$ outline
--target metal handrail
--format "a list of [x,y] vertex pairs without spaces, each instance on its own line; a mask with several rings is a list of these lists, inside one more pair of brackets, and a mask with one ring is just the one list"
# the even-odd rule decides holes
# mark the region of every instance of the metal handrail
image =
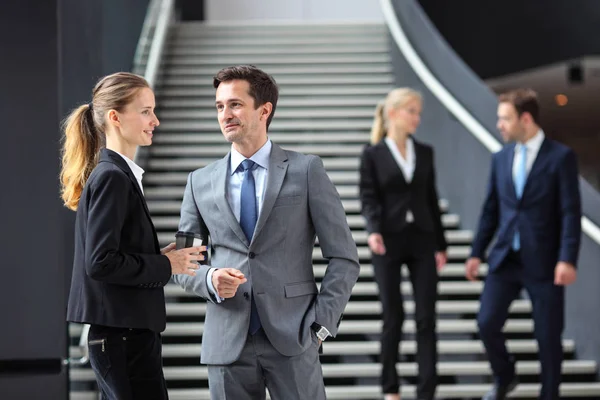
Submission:
[[[134,65],[133,70],[137,72],[142,70],[141,74],[143,75],[153,89],[154,88],[168,30],[169,25],[172,20],[174,8],[174,0],[151,0],[147,10],[134,58]],[[64,364],[73,365],[86,365],[89,361],[89,352],[87,341],[90,325],[84,323],[79,342],[79,346],[82,356],[78,358],[70,357],[64,360]],[[144,58],[148,44],[150,47],[144,68]],[[139,152],[136,152],[135,160],[137,163]]]
[[[381,7],[386,23],[395,42],[399,49],[413,70],[423,83],[440,102],[460,121],[462,125],[492,153],[499,151],[502,147],[501,143],[467,110],[457,100],[441,83],[433,74],[425,64],[414,48],[403,30],[393,7],[391,0],[380,0]],[[581,221],[582,231],[591,239],[600,245],[600,228],[586,216],[582,216]]]

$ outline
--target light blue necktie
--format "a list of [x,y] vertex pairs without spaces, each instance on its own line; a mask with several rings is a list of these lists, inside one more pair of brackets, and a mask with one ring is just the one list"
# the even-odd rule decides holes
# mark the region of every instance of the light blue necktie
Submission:
[[[251,242],[255,228],[258,216],[258,209],[256,199],[255,181],[252,172],[256,165],[252,160],[246,159],[241,164],[244,174],[241,191],[240,225],[249,242]],[[251,297],[251,309],[249,329],[250,334],[253,335],[260,329],[261,324],[254,299],[254,295],[252,292]]]
[[[527,177],[527,148],[524,144],[520,146],[519,162],[514,180],[515,190],[518,199],[521,199]],[[517,252],[520,248],[520,237],[519,232],[517,227],[513,240],[512,248]]]

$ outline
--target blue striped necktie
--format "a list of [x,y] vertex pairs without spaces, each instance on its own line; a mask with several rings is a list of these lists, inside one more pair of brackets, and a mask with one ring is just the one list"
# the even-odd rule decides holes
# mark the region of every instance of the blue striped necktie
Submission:
[[[257,205],[255,183],[252,171],[257,165],[252,160],[246,159],[241,164],[244,174],[241,190],[240,225],[249,242],[251,243],[258,216],[258,209]],[[251,298],[251,309],[249,329],[250,334],[254,335],[261,327],[260,319],[257,311],[253,292]]]

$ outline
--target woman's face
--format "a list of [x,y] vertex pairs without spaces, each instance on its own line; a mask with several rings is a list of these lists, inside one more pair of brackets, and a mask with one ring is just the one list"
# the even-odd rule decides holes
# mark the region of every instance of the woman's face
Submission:
[[118,113],[119,128],[121,139],[125,141],[129,146],[147,146],[152,144],[153,129],[159,125],[159,121],[154,113],[155,103],[154,93],[148,88],[144,88],[139,90],[133,101],[126,106],[123,111]]
[[417,129],[420,124],[420,117],[422,109],[422,105],[420,100],[414,97],[404,104],[394,109],[391,109],[388,116],[390,125],[394,125],[399,131],[413,134]]

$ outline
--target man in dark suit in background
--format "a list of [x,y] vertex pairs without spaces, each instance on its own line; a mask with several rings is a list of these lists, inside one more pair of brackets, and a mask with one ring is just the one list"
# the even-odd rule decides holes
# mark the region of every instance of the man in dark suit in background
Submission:
[[581,230],[581,209],[576,156],[572,150],[546,137],[539,125],[539,107],[536,93],[526,89],[519,89],[500,95],[497,126],[506,142],[517,142],[509,144],[493,156],[489,185],[471,255],[466,264],[467,279],[474,280],[485,251],[495,233],[497,237],[488,257],[489,272],[485,282],[478,319],[479,332],[489,358],[495,381],[493,388],[484,396],[484,400],[503,400],[517,385],[514,360],[507,352],[502,328],[508,316],[509,305],[525,287],[532,301],[532,310],[541,366],[542,389],[539,398],[545,400],[558,399],[561,379],[562,348],[561,339],[564,323],[564,286],[575,282]]

